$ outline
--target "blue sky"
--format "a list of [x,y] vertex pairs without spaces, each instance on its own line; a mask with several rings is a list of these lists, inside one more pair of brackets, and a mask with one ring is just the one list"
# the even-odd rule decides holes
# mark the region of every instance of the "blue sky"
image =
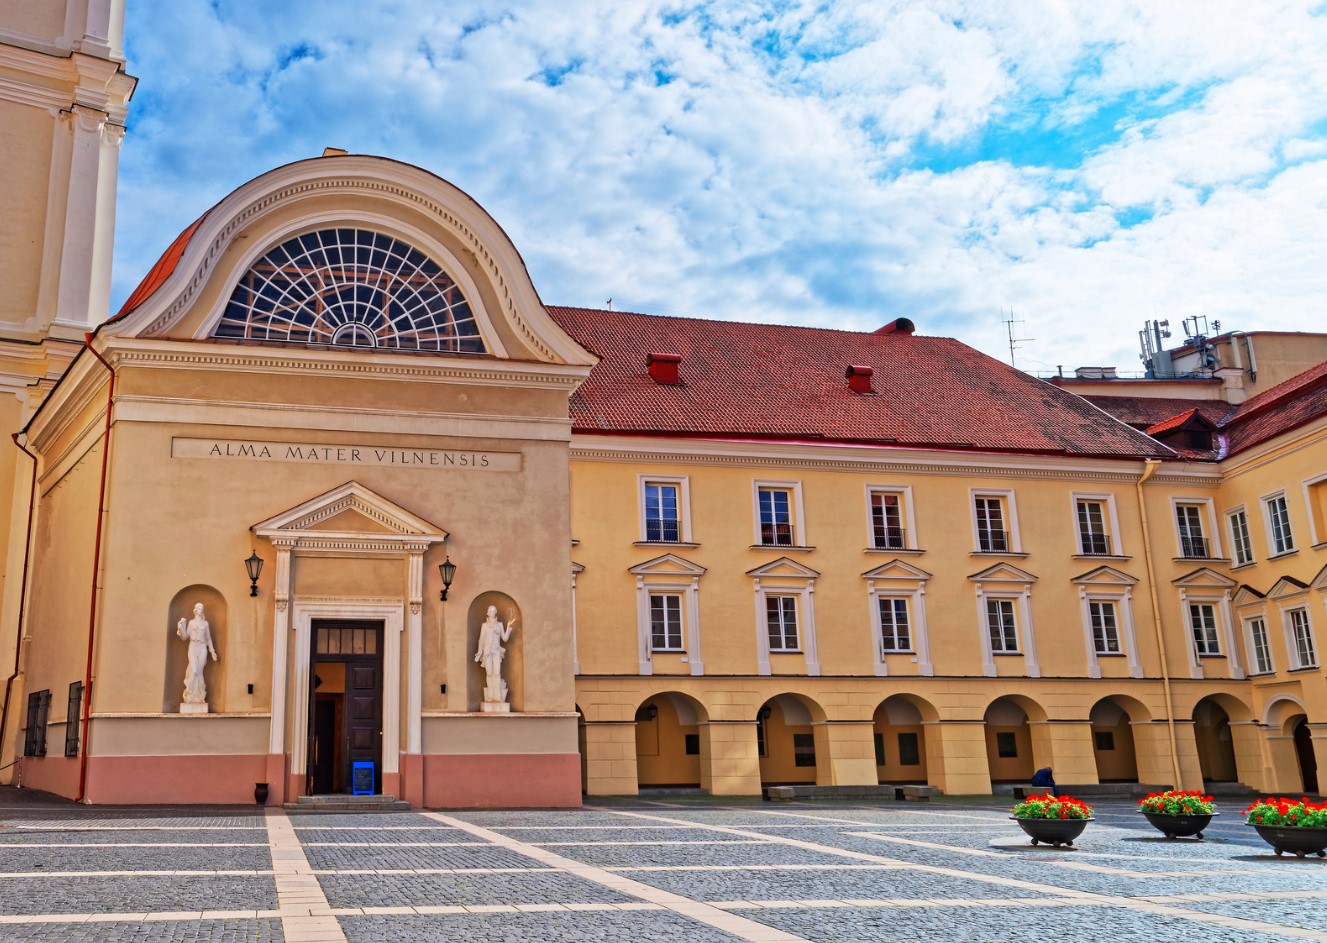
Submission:
[[1008,361],[1004,316],[1019,318],[1018,366],[1037,371],[1099,363],[1137,370],[1137,332],[1145,319],[1204,315],[1237,330],[1324,330],[1327,298],[1327,2],[1098,0],[787,2],[479,2],[420,0],[135,0],[128,4],[125,47],[130,71],[140,79],[122,152],[114,283],[117,306],[178,231],[234,187],[278,165],[336,147],[417,163],[471,193],[512,236],[545,302],[699,316],[871,330],[901,315]]

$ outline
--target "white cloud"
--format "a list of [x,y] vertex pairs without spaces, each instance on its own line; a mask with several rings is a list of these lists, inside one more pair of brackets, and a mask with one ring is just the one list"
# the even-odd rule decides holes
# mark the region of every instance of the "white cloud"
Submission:
[[276,165],[336,146],[417,163],[468,190],[508,230],[549,303],[625,305],[653,311],[872,329],[900,315],[1007,357],[1000,310],[1012,308],[1027,321],[1021,364],[1135,363],[1133,341],[1143,318],[1208,313],[1232,327],[1317,329],[1326,286],[1327,94],[1317,76],[1327,25],[1303,3],[967,2],[756,3],[612,2],[573,4],[393,3],[142,0],[129,8],[130,70],[141,77],[123,153],[115,290],[123,298],[179,229],[236,185]]

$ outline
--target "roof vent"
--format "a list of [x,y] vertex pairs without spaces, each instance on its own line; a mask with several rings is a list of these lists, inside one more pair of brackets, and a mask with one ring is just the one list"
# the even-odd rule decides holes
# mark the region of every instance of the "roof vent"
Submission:
[[849,387],[853,392],[861,394],[869,394],[874,392],[872,385],[873,368],[861,365],[851,365],[846,368],[845,374]]
[[880,328],[873,333],[881,335],[894,334],[896,333],[910,335],[914,333],[916,328],[915,323],[911,320],[907,318],[899,318]]
[[677,354],[658,352],[649,352],[646,358],[648,371],[652,379],[660,385],[680,385],[679,370],[681,356]]

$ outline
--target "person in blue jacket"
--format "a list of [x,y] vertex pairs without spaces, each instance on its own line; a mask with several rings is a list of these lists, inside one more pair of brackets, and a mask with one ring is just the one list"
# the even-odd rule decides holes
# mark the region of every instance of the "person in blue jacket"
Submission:
[[1053,776],[1053,772],[1051,767],[1047,767],[1039,769],[1035,772],[1031,780],[1031,785],[1038,787],[1046,788],[1051,795],[1058,796],[1058,791]]

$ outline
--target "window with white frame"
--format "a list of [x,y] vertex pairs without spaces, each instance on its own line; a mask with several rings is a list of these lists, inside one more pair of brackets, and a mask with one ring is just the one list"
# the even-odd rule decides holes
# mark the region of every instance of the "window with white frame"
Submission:
[[1285,493],[1281,493],[1263,499],[1263,503],[1268,535],[1269,548],[1272,555],[1289,553],[1295,549],[1290,523]]
[[1216,605],[1209,603],[1188,603],[1190,625],[1196,652],[1200,655],[1220,655],[1220,649]]
[[640,505],[641,541],[648,543],[690,543],[688,478],[682,477],[643,476],[639,477],[640,487]]
[[904,549],[909,546],[906,532],[905,493],[880,489],[870,491],[869,502],[871,521],[871,546],[875,549]]
[[649,598],[651,627],[651,641],[653,652],[674,652],[683,651],[682,598],[680,594],[668,593],[651,593]]
[[1003,598],[987,598],[985,607],[987,628],[992,653],[1015,653],[1019,651],[1017,626],[1014,600]]
[[766,611],[766,623],[769,641],[770,652],[795,652],[799,650],[798,629],[797,596],[768,594],[765,597]]
[[1010,553],[1013,549],[1013,542],[1011,538],[1009,504],[1005,494],[978,494],[973,495],[973,510],[975,521],[976,547],[978,552],[989,553]]
[[1112,511],[1106,499],[1090,497],[1080,497],[1075,500],[1076,521],[1080,555],[1107,556],[1114,554],[1111,526]]
[[797,486],[774,483],[758,483],[756,490],[757,544],[761,546],[791,547],[800,545],[797,532],[800,514],[800,495]]
[[1197,503],[1176,503],[1175,510],[1181,557],[1189,559],[1207,559],[1211,557],[1209,544],[1204,532],[1203,519],[1205,506]]
[[907,597],[895,597],[879,596],[878,601],[881,635],[881,647],[883,652],[908,652],[912,650],[910,623]]
[[1114,601],[1094,601],[1088,601],[1088,607],[1093,639],[1094,649],[1097,654],[1121,654],[1118,611]]
[[1317,667],[1316,653],[1308,611],[1304,608],[1296,608],[1285,611],[1288,647],[1296,669]]
[[1254,559],[1251,544],[1248,526],[1247,513],[1244,508],[1238,508],[1227,515],[1232,544],[1232,550],[1234,565],[1240,566],[1252,563]]
[[1246,624],[1254,669],[1256,673],[1265,674],[1274,671],[1265,620],[1261,615],[1247,620]]

